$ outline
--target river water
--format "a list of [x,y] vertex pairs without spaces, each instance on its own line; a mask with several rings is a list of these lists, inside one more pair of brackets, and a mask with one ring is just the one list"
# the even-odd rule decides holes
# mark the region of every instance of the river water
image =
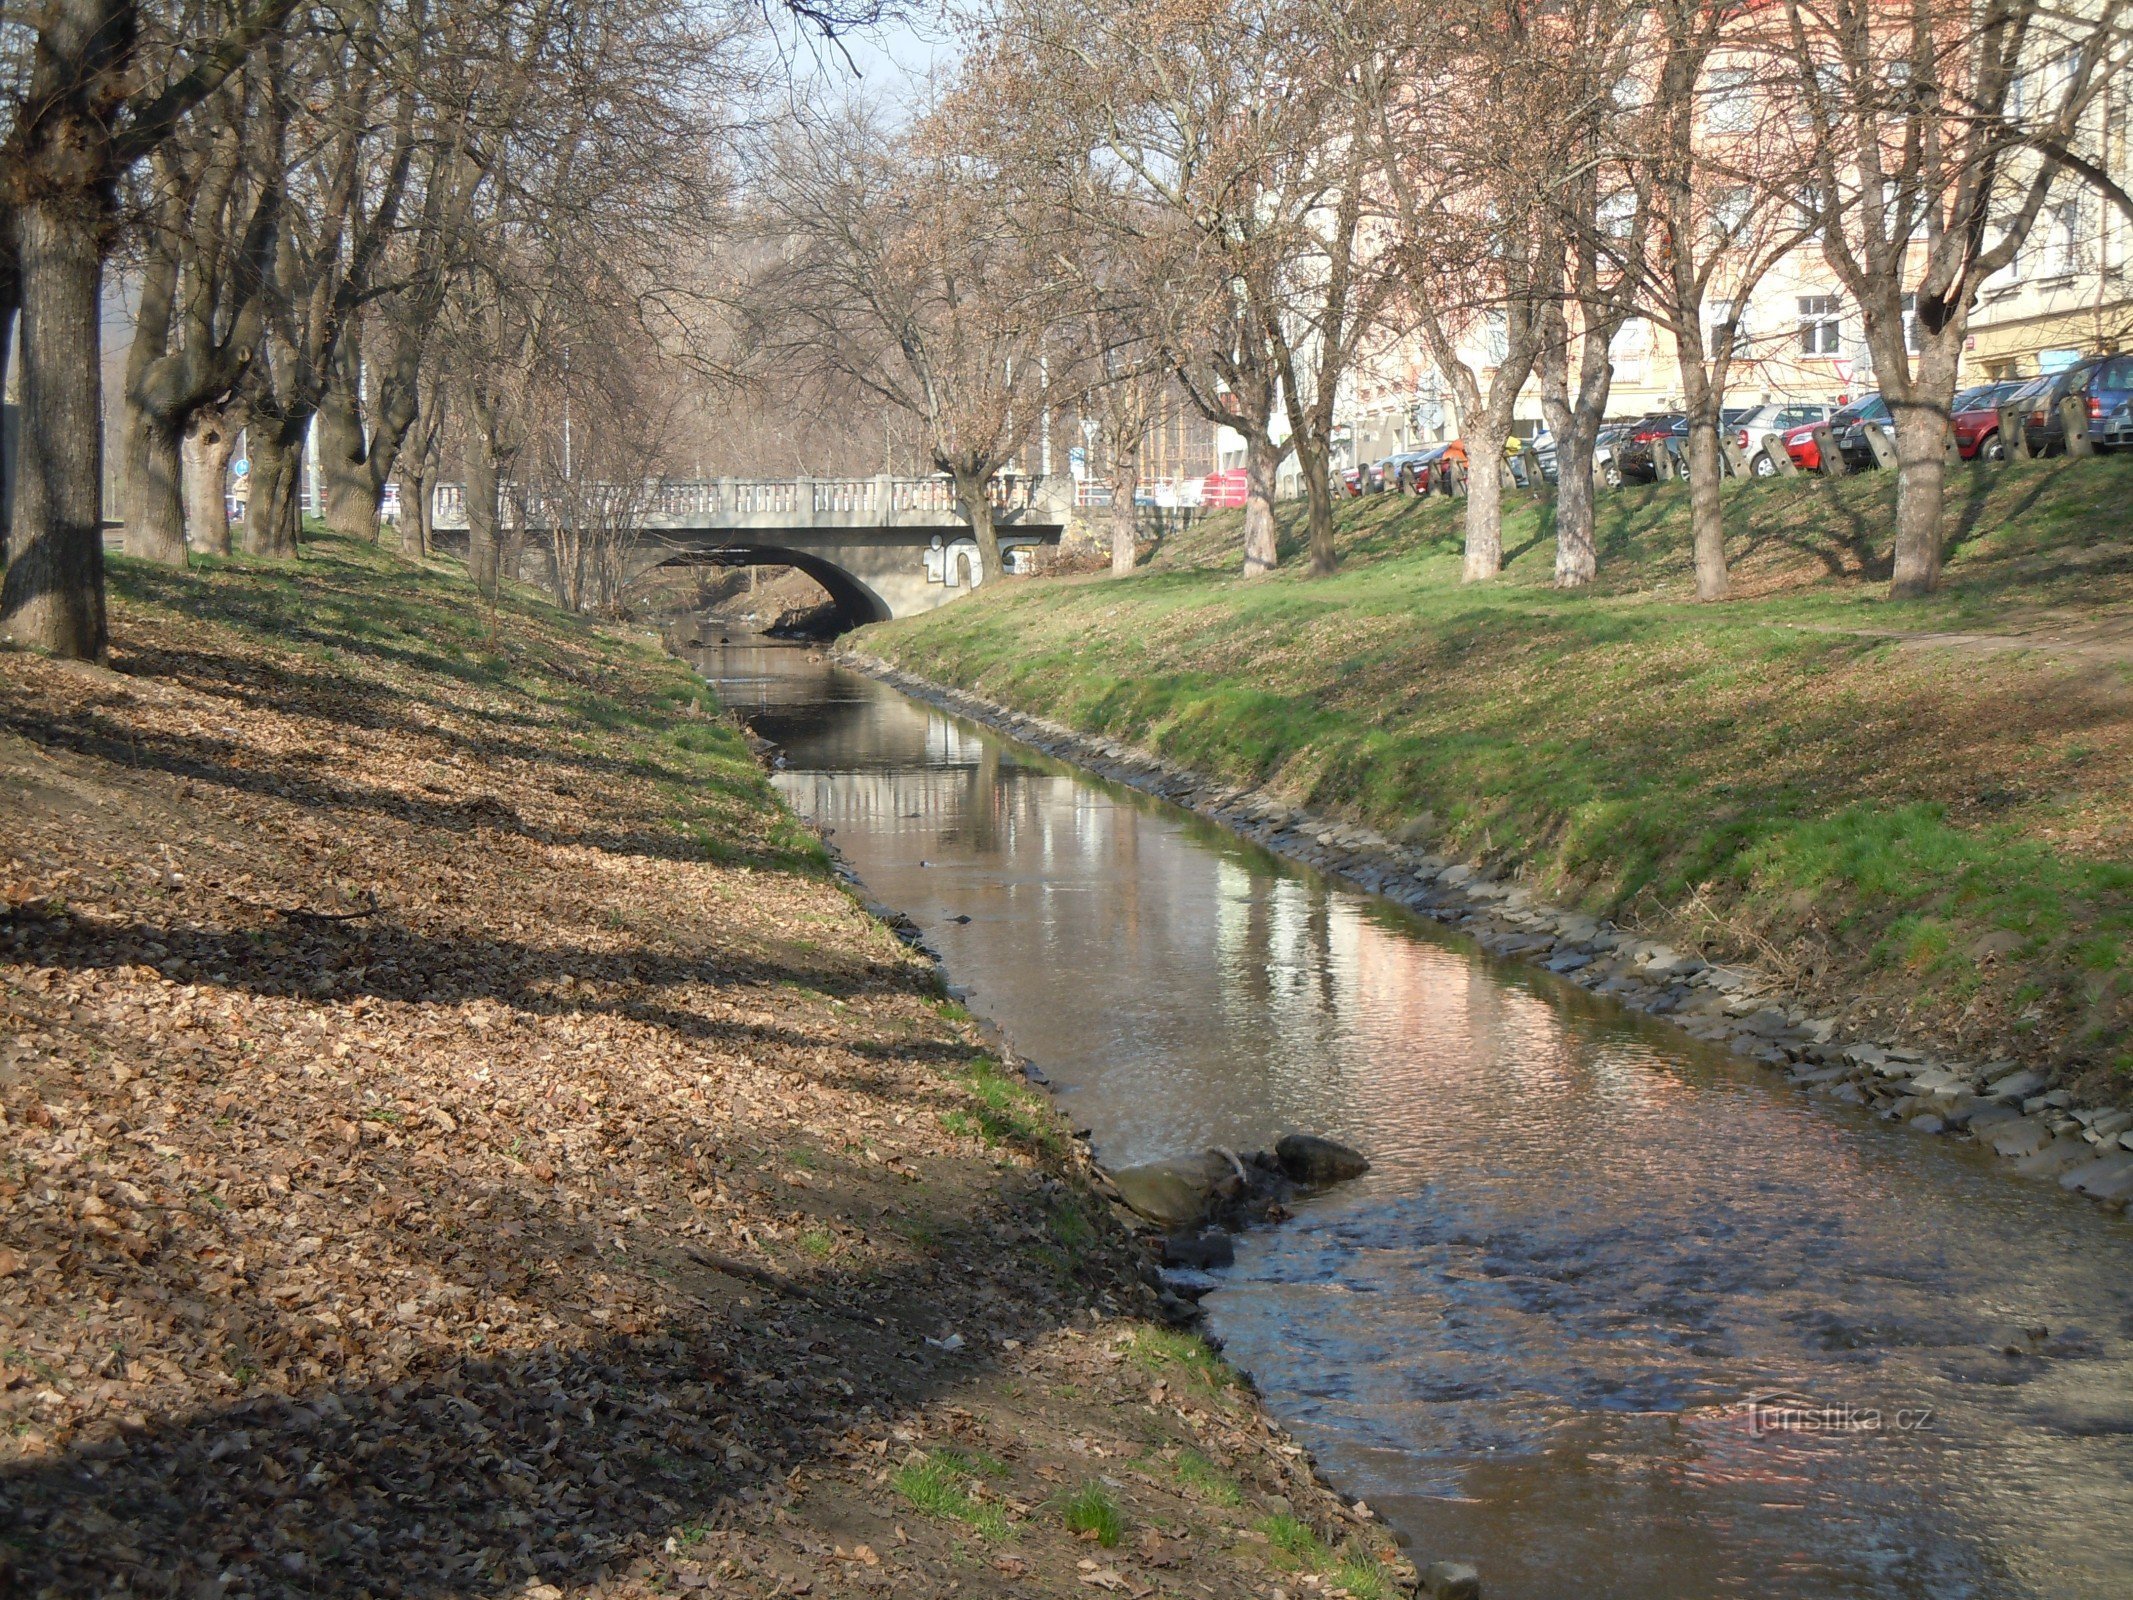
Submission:
[[2133,1223],[2010,1172],[1989,1154],[1808,1098],[1762,1071],[1263,852],[1177,808],[1096,780],[795,649],[734,646],[695,655],[722,698],[786,751],[779,789],[824,828],[876,898],[915,919],[970,1001],[1043,1069],[1107,1166],[1222,1145],[1256,1149],[1299,1127],[1354,1143],[1376,1163],[1367,1178],[1303,1205],[1289,1224],[1248,1234],[1206,1305],[1208,1325],[1336,1482],[1410,1537],[1418,1557],[1474,1560],[1491,1598],[1759,1596],[2133,1597]]

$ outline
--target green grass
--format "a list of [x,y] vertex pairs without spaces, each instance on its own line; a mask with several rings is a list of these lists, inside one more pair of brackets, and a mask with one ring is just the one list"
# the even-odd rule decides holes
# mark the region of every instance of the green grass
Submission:
[[1391,1600],[1402,1591],[1392,1573],[1369,1547],[1359,1539],[1351,1538],[1337,1551],[1327,1545],[1309,1525],[1285,1512],[1262,1519],[1255,1525],[1258,1532],[1265,1536],[1279,1566],[1316,1572],[1329,1579],[1332,1586],[1347,1591],[1354,1600]]
[[[1191,768],[1529,879],[1546,896],[1737,955],[1788,951],[1843,999],[1870,988],[1969,1030],[2006,1024],[2016,984],[2043,984],[2042,1033],[2068,1044],[2070,1066],[2114,1058],[2079,1042],[2133,1029],[2133,664],[2098,657],[1897,647],[1889,634],[2105,623],[2133,607],[2133,458],[1956,471],[1951,484],[1948,584],[1927,600],[1890,602],[1885,583],[1893,485],[1888,474],[1730,485],[1725,500],[1738,599],[1716,607],[1692,601],[1684,489],[1672,485],[1601,496],[1601,582],[1584,592],[1553,589],[1551,507],[1514,495],[1502,582],[1460,583],[1458,506],[1386,496],[1348,504],[1341,517],[1341,570],[1315,581],[1295,561],[1262,581],[1235,576],[1236,517],[1209,518],[1131,578],[1008,584],[924,616],[861,631],[852,642],[921,675],[1151,749]],[[1980,964],[1970,947],[2001,928],[2025,935],[2023,955]],[[1301,533],[1292,511],[1283,535],[1292,556]]]
[[1347,1590],[1353,1600],[1392,1600],[1402,1592],[1393,1575],[1376,1556],[1358,1545],[1351,1545],[1333,1566],[1331,1576],[1335,1586]]
[[962,1075],[968,1097],[966,1106],[945,1111],[940,1118],[942,1129],[959,1137],[975,1138],[987,1146],[1013,1145],[1037,1152],[1056,1153],[1060,1146],[1057,1118],[1049,1102],[1019,1075],[1010,1073],[992,1058],[980,1056]]
[[307,537],[299,561],[197,558],[183,571],[115,555],[108,564],[115,663],[121,670],[184,675],[211,670],[186,646],[167,652],[156,626],[169,620],[205,624],[246,643],[271,645],[291,678],[345,679],[344,663],[362,661],[373,681],[377,725],[425,721],[441,680],[478,704],[492,739],[502,746],[542,746],[565,787],[593,794],[618,775],[652,782],[668,807],[673,844],[718,861],[820,876],[829,869],[822,843],[776,802],[743,739],[696,673],[647,642],[616,636],[514,584],[493,602],[481,596],[454,563],[418,562],[358,541],[321,534]]
[[1316,1566],[1326,1558],[1327,1550],[1323,1543],[1309,1526],[1291,1514],[1283,1513],[1262,1519],[1256,1526],[1273,1548],[1306,1564]]
[[1124,1532],[1124,1516],[1116,1501],[1102,1484],[1091,1482],[1065,1498],[1060,1505],[1062,1521],[1070,1533],[1093,1535],[1096,1543],[1105,1548],[1118,1546]]
[[1145,1325],[1136,1327],[1126,1349],[1129,1357],[1148,1371],[1164,1377],[1182,1377],[1205,1390],[1218,1391],[1232,1386],[1236,1380],[1235,1373],[1205,1341],[1195,1334]]
[[1008,1537],[1012,1530],[1005,1512],[998,1505],[976,1499],[970,1491],[975,1479],[1000,1465],[989,1458],[975,1458],[949,1449],[929,1452],[923,1460],[907,1464],[893,1473],[892,1485],[916,1511],[939,1518],[964,1523],[988,1541],[997,1541]]
[[1235,1480],[1223,1472],[1207,1457],[1196,1450],[1186,1449],[1180,1452],[1170,1468],[1180,1484],[1209,1504],[1227,1508],[1235,1508],[1243,1505],[1243,1491]]

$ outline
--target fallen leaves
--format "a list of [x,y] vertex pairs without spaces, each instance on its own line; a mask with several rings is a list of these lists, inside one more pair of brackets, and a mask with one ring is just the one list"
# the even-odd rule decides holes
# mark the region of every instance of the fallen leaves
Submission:
[[[529,612],[422,607],[420,581],[325,564],[292,574],[307,621],[255,626],[242,573],[169,580],[178,599],[119,607],[120,673],[77,672],[19,656],[0,685],[0,901],[0,1460],[11,1486],[0,1534],[34,1593],[196,1588],[492,1592],[549,1600],[584,1592],[944,1592],[961,1534],[924,1519],[906,1532],[885,1470],[890,1437],[972,1439],[1016,1475],[983,1491],[1020,1532],[986,1559],[996,1577],[1079,1593],[1078,1549],[1036,1509],[1069,1456],[1130,1454],[1147,1420],[1079,1331],[1142,1302],[1125,1243],[1107,1232],[1069,1273],[1001,1241],[1029,1237],[1076,1174],[1022,1154],[1003,1167],[937,1130],[978,1042],[938,1012],[930,972],[809,864],[771,843],[788,826],[732,737],[698,721],[684,744],[665,737],[685,674]],[[1071,1380],[1090,1398],[1054,1411],[1044,1394]]]

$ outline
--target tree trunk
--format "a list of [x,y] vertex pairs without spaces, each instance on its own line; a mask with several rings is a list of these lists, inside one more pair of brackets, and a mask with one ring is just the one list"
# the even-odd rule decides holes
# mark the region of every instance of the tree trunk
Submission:
[[[429,503],[431,491],[427,473],[423,466],[409,466],[403,463],[400,468],[401,493],[400,542],[403,554],[411,551],[426,560],[433,552],[432,508]],[[413,538],[408,537],[412,526]]]
[[1321,449],[1304,450],[1299,440],[1298,458],[1306,488],[1309,543],[1309,573],[1313,576],[1329,576],[1337,567],[1333,530],[1334,510],[1331,467],[1327,452]]
[[337,362],[337,378],[322,397],[317,416],[317,439],[326,524],[333,532],[374,544],[379,540],[380,486],[373,476],[369,443],[357,396],[349,386],[348,361]]
[[232,551],[227,494],[228,468],[239,430],[234,418],[223,408],[206,407],[196,412],[184,438],[182,472],[185,528],[191,544],[205,554],[226,558]]
[[250,428],[247,514],[243,544],[248,555],[290,560],[300,553],[302,449],[300,429],[291,444],[288,426],[271,419]]
[[[21,284],[11,208],[0,206],[0,392],[5,392],[20,303]],[[12,496],[19,465],[4,433],[0,431],[0,571],[5,569],[9,548]]]
[[1593,463],[1595,430],[1585,429],[1575,417],[1565,431],[1557,434],[1557,478],[1555,507],[1556,555],[1554,579],[1557,588],[1576,588],[1594,581],[1597,569]]
[[180,568],[187,563],[181,492],[181,423],[173,418],[174,367],[168,344],[179,271],[172,243],[151,228],[138,294],[133,339],[128,352],[119,415],[120,455],[120,511],[126,551],[130,556]]
[[1274,510],[1274,502],[1280,454],[1269,438],[1259,434],[1247,439],[1243,569],[1244,577],[1257,577],[1272,571],[1278,563],[1278,549]]
[[0,588],[0,635],[63,658],[101,660],[107,649],[102,530],[102,450],[100,346],[101,220],[90,194],[60,194],[36,198],[15,212],[22,284],[19,458],[12,504],[11,560]]
[[989,497],[990,473],[982,475],[968,469],[951,467],[950,471],[958,498],[980,556],[980,583],[992,582],[1003,575],[1004,567],[993,521],[993,510]]
[[175,567],[186,566],[186,537],[183,512],[181,437],[155,411],[129,395],[120,416],[122,442],[121,509],[127,555]]
[[1110,486],[1111,569],[1113,576],[1127,576],[1134,570],[1138,556],[1137,509],[1135,503],[1139,479],[1139,452],[1137,448],[1131,451],[1115,451]]
[[1556,559],[1554,584],[1561,588],[1581,587],[1595,580],[1597,568],[1594,456],[1597,438],[1611,389],[1612,368],[1605,358],[1606,330],[1597,335],[1589,329],[1581,337],[1582,354],[1578,392],[1574,405],[1569,394],[1567,356],[1559,356],[1553,372],[1544,371],[1542,410],[1557,447],[1557,478],[1555,504]]
[[1922,331],[1916,376],[1908,386],[1908,399],[1890,398],[1895,429],[1899,479],[1891,598],[1920,598],[1939,586],[1943,554],[1942,531],[1948,451],[1949,421],[1966,319],[1959,317],[1937,332]]
[[[1725,597],[1731,588],[1725,553],[1717,428],[1718,406],[1700,351],[1691,353],[1684,342],[1680,363],[1688,427],[1687,450],[1692,532],[1697,599],[1711,602]],[[1666,447],[1665,440],[1653,441],[1654,453]]]
[[1687,451],[1697,599],[1718,601],[1729,593],[1730,582],[1725,553],[1718,442],[1715,430],[1691,414]]
[[1500,574],[1502,562],[1502,438],[1485,429],[1481,438],[1466,439],[1468,489],[1465,509],[1463,582],[1490,581]]
[[465,513],[468,530],[468,567],[471,578],[482,593],[493,598],[498,592],[500,567],[499,506],[499,470],[492,452],[480,437],[476,437],[466,455]]

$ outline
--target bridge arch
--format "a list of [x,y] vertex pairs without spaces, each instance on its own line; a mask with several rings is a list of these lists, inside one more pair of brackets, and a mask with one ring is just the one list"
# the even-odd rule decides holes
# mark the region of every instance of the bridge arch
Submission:
[[771,544],[729,544],[707,549],[678,551],[650,563],[648,567],[720,566],[724,567],[789,566],[802,572],[826,590],[845,627],[851,628],[892,618],[891,606],[879,593],[845,567],[818,554]]

